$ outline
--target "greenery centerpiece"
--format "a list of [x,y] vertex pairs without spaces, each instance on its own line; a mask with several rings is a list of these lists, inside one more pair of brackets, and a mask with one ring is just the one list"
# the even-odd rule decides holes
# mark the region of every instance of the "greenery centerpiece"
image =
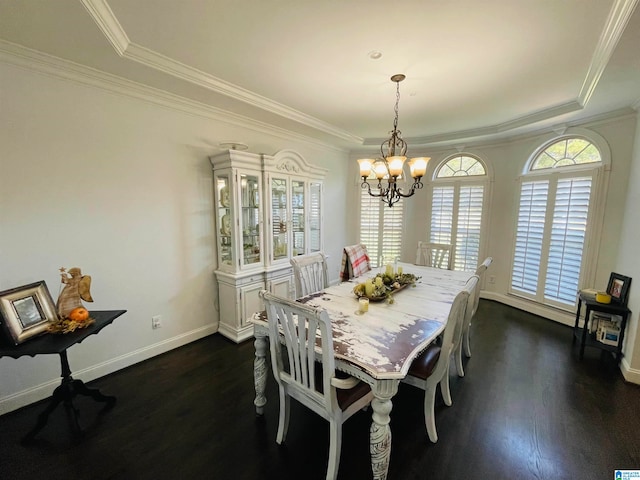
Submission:
[[421,278],[409,273],[394,273],[387,271],[388,272],[378,274],[374,277],[368,279],[364,282],[360,283],[354,287],[353,292],[358,298],[363,297],[369,298],[370,301],[381,301],[386,299],[393,303],[392,294],[410,285],[415,286],[415,282]]

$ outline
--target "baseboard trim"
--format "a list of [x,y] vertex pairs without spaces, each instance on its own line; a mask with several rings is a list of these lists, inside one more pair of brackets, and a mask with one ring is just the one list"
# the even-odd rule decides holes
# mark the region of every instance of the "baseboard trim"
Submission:
[[626,358],[623,358],[620,364],[620,369],[624,378],[626,382],[632,383],[640,386],[640,370],[631,368]]
[[[210,335],[218,331],[218,324],[203,327],[171,338],[86,368],[72,372],[73,378],[88,382],[130,366],[182,346]],[[47,398],[51,395],[53,391],[60,383],[60,377],[56,378],[33,387],[15,393],[0,399],[0,416],[22,407]]]
[[538,304],[519,297],[491,292],[481,290],[480,297],[486,299],[496,301],[503,304],[552,320],[565,325],[573,327],[575,322],[575,313],[566,312],[559,309]]

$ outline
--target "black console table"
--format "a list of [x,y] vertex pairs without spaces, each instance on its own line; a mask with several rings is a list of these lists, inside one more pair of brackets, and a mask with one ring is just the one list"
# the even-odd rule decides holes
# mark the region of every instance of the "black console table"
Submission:
[[126,310],[115,310],[113,311],[91,311],[90,316],[96,321],[89,326],[66,334],[47,334],[29,340],[19,345],[11,346],[0,346],[0,357],[5,356],[16,358],[27,355],[32,357],[43,354],[59,354],[61,363],[61,383],[54,391],[48,406],[40,413],[35,427],[23,438],[22,443],[29,443],[46,424],[49,416],[56,408],[61,401],[73,419],[72,427],[77,435],[82,432],[78,420],[78,411],[73,405],[72,400],[77,394],[89,396],[97,401],[106,403],[102,411],[110,410],[115,405],[116,397],[103,395],[98,389],[88,388],[82,381],[73,379],[67,357],[67,348],[81,342],[89,336],[98,333],[117,318],[126,312]]
[[[582,361],[584,354],[585,346],[595,347],[615,354],[617,363],[622,357],[622,349],[625,331],[628,317],[631,312],[625,305],[615,304],[614,303],[608,304],[599,303],[589,296],[580,293],[578,297],[578,302],[574,329],[573,344],[575,344],[576,339],[580,340],[580,352],[579,357]],[[608,345],[600,342],[589,335],[588,328],[591,312],[599,312],[621,316],[622,320],[620,327],[620,333],[617,345]],[[584,328],[579,328],[579,320],[582,303],[585,303],[585,317]]]

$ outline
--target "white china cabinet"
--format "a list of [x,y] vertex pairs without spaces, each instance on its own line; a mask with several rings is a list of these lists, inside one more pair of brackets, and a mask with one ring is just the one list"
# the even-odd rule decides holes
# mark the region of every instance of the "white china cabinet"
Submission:
[[295,291],[290,262],[290,257],[322,250],[322,203],[323,179],[327,171],[307,164],[303,157],[291,150],[283,150],[272,156],[229,150],[210,158],[214,173],[214,205],[218,262],[215,273],[218,283],[220,321],[219,332],[235,342],[240,342],[252,336],[254,327],[248,321],[252,314],[264,309],[258,293],[264,289],[284,297],[292,298]]

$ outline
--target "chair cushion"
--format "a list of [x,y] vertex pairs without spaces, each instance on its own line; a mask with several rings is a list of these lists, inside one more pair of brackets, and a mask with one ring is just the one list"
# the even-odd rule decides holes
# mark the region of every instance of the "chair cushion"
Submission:
[[[361,381],[350,389],[344,389],[336,388],[336,394],[338,405],[343,412],[345,410],[350,406],[357,401],[369,393],[371,390],[370,386],[364,382]],[[316,364],[315,372],[316,384],[316,390],[322,394],[323,392],[322,374],[323,376],[322,364]],[[338,378],[349,378],[350,376],[344,372],[336,371],[334,375]]]
[[369,385],[361,381],[357,385],[350,389],[336,389],[337,401],[339,406],[343,411],[345,410],[354,403],[369,393],[371,389]]
[[432,374],[435,367],[440,356],[441,350],[440,346],[432,344],[414,360],[409,370],[408,374],[415,377],[425,380]]

